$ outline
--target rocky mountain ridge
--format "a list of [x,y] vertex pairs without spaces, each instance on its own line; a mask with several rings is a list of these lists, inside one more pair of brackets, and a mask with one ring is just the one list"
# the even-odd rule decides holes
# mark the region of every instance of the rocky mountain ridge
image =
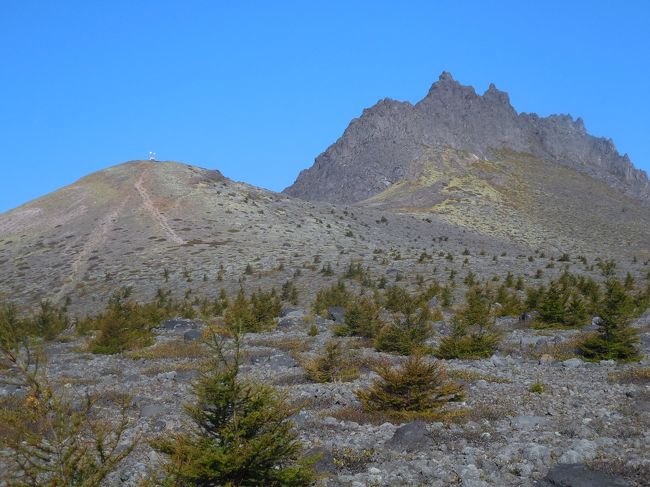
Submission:
[[286,194],[309,200],[351,203],[359,202],[383,191],[394,183],[419,176],[419,166],[414,163],[429,151],[449,148],[465,151],[481,159],[493,159],[495,151],[506,150],[523,153],[585,173],[627,195],[650,204],[650,183],[645,172],[633,166],[627,154],[620,155],[610,139],[598,138],[588,134],[581,118],[574,120],[570,115],[553,115],[546,117],[516,111],[510,103],[508,94],[497,89],[493,83],[483,95],[478,95],[472,87],[462,85],[444,71],[424,98],[415,104],[387,99],[382,100],[353,120],[340,138],[318,157],[311,168],[302,171],[293,185],[284,190]]

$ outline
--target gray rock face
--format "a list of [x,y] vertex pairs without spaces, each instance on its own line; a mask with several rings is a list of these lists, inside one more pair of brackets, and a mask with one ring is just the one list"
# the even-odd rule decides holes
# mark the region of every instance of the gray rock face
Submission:
[[192,320],[181,318],[170,318],[162,323],[160,326],[161,329],[168,331],[183,331],[189,329],[194,329],[197,325]]
[[388,449],[399,451],[409,451],[425,449],[433,444],[433,440],[427,431],[425,421],[414,421],[404,425],[397,429],[392,437],[384,444]]
[[510,103],[508,94],[499,90],[492,84],[483,95],[478,95],[472,87],[462,85],[445,72],[431,87],[427,95],[416,104],[386,99],[363,111],[361,117],[353,120],[340,138],[316,159],[312,167],[302,171],[293,185],[284,190],[286,194],[308,200],[347,203],[358,202],[382,191],[392,184],[417,175],[418,169],[416,161],[433,149],[447,147],[469,152],[483,158],[490,158],[494,150],[507,149],[528,154],[584,172],[631,196],[650,202],[650,183],[645,172],[634,167],[627,156],[619,154],[611,140],[592,136],[587,133],[582,118],[573,119],[570,115],[553,115],[541,118],[537,114],[517,113]]
[[569,359],[562,362],[562,365],[567,368],[573,368],[580,367],[584,365],[583,361],[577,358],[571,358],[573,359]]
[[550,487],[627,487],[631,484],[621,478],[602,473],[589,470],[584,465],[578,464],[558,464],[549,471],[543,485]]
[[345,309],[344,308],[340,306],[335,306],[337,307],[332,307],[328,308],[328,318],[337,323],[344,323],[344,322]]
[[157,416],[164,412],[164,406],[157,404],[149,404],[144,406],[141,410],[141,417],[147,418]]
[[548,419],[540,416],[535,416],[521,415],[511,419],[512,426],[518,429],[534,429],[538,427],[542,426],[548,423]]
[[193,341],[200,340],[202,337],[202,333],[200,330],[196,330],[192,329],[194,330],[189,330],[184,333],[183,337],[185,341]]

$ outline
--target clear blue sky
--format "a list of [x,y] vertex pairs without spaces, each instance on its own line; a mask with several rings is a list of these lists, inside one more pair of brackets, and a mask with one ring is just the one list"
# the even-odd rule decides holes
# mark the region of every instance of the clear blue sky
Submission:
[[62,1],[3,0],[0,6],[0,212],[69,183],[95,170],[127,160],[145,158],[151,149],[161,158],[220,169],[226,176],[278,191],[293,182],[299,170],[311,165],[315,157],[340,136],[350,120],[379,99],[388,97],[415,102],[424,96],[441,71],[450,70],[456,79],[483,92],[491,81],[510,94],[515,109],[543,114],[566,113],[583,117],[589,132],[613,138],[620,152],[628,152],[636,166],[650,171],[650,2],[644,1],[458,1],[258,1]]

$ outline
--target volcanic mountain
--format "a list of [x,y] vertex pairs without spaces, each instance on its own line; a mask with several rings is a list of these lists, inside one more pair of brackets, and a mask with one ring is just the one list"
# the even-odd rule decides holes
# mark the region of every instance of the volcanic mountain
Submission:
[[[393,215],[377,210],[308,202],[230,180],[219,172],[174,162],[131,161],[94,173],[66,187],[0,215],[0,296],[17,302],[34,303],[44,299],[60,302],[71,301],[73,306],[89,310],[108,297],[117,287],[131,286],[139,297],[152,297],[158,288],[171,289],[181,294],[202,289],[203,294],[215,295],[221,287],[232,293],[242,286],[249,288],[280,286],[291,278],[298,283],[305,299],[320,285],[321,267],[328,263],[338,273],[351,261],[366,261],[390,249],[405,256],[413,252],[409,248],[423,247],[435,237],[445,236],[444,250],[459,252],[466,246],[486,248],[496,252],[504,248],[522,251],[519,247],[447,224],[436,218],[427,221],[408,215]],[[411,259],[402,259],[390,272],[409,265]]]
[[481,96],[472,87],[462,86],[445,71],[422,100],[414,105],[389,99],[382,100],[352,121],[340,139],[319,156],[312,167],[301,172],[294,184],[286,189],[285,194],[308,200],[351,204],[425,216],[437,215],[446,221],[502,238],[509,238],[531,246],[556,245],[567,248],[579,241],[595,250],[629,253],[630,249],[648,249],[650,239],[650,184],[644,171],[634,168],[627,155],[620,155],[611,140],[593,137],[586,132],[583,121],[566,115],[554,115],[544,118],[533,114],[517,113],[510,103],[508,95],[493,85]]
[[287,194],[309,200],[352,203],[364,200],[381,192],[395,183],[421,176],[423,161],[442,162],[441,150],[450,149],[465,152],[475,160],[496,160],[503,151],[521,153],[593,176],[625,194],[650,203],[650,183],[645,172],[634,168],[627,155],[620,155],[611,140],[593,137],[586,132],[582,119],[573,120],[570,115],[553,115],[544,118],[535,114],[517,113],[510,103],[508,94],[491,85],[483,95],[478,95],[472,87],[462,85],[444,71],[424,98],[414,105],[389,99],[382,100],[352,121],[340,139],[319,156],[312,167],[301,172],[294,184],[285,190]]
[[[417,105],[384,99],[351,123],[341,138],[316,159],[315,166],[301,173],[294,185],[280,194],[228,179],[219,172],[174,162],[132,161],[94,173],[69,186],[0,215],[0,298],[33,303],[43,299],[72,302],[72,306],[91,310],[95,301],[103,301],[119,286],[130,285],[138,295],[152,297],[160,287],[191,295],[198,288],[213,295],[222,287],[232,293],[241,287],[278,287],[290,279],[299,285],[306,300],[322,285],[322,269],[327,263],[337,275],[351,263],[362,263],[375,275],[396,278],[404,273],[429,275],[432,267],[456,272],[445,256],[472,251],[471,270],[486,278],[495,272],[493,256],[572,253],[609,258],[650,259],[650,187],[645,173],[634,168],[627,157],[619,155],[610,141],[588,136],[581,121],[565,116],[542,117],[514,112],[506,94],[491,86],[481,97],[445,73]],[[499,260],[499,270],[535,274],[536,266],[510,257]],[[420,261],[423,254],[434,261]]]

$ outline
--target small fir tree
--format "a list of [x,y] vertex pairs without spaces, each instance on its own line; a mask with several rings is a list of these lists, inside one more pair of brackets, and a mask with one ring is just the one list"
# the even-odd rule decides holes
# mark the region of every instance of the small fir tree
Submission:
[[624,286],[617,279],[610,279],[607,284],[606,291],[599,310],[600,319],[597,333],[586,338],[579,346],[579,353],[588,360],[606,360],[629,361],[638,360],[640,356],[637,346],[639,340],[637,331],[629,325],[635,313],[634,299],[626,293]]
[[330,307],[342,306],[344,307],[347,305],[351,298],[350,294],[343,281],[339,281],[330,287],[324,289],[320,289],[317,294],[313,306],[314,312],[321,316],[326,317]]
[[98,328],[98,334],[90,345],[90,349],[93,353],[102,354],[116,354],[134,348],[150,345],[153,341],[151,329],[162,319],[162,315],[147,316],[139,304],[128,300],[131,292],[127,287],[114,292],[105,311],[93,319],[93,327]]
[[417,352],[408,357],[400,367],[394,368],[387,362],[376,368],[376,373],[380,376],[369,389],[355,392],[367,412],[384,412],[401,419],[432,416],[438,413],[443,405],[451,401],[460,401],[463,397],[462,387],[447,378],[446,370],[441,362],[435,361],[430,362],[426,361],[421,353]]
[[358,299],[352,300],[345,308],[344,320],[345,324],[339,332],[344,335],[350,335],[359,336],[367,338],[371,338],[375,336],[381,325],[381,321],[379,317],[379,309],[373,299],[365,296]]
[[48,381],[43,354],[31,347],[27,338],[16,334],[16,329],[8,330],[0,326],[0,358],[11,366],[13,373],[11,383],[21,388],[26,394],[5,399],[0,410],[0,449],[3,453],[3,468],[0,472],[0,484],[22,486],[68,486],[99,487],[110,473],[114,472],[119,463],[132,452],[139,438],[125,439],[125,432],[134,426],[128,415],[129,397],[117,396],[111,397],[120,411],[114,419],[102,419],[94,400],[88,396],[84,398],[75,397],[72,392],[55,387]]
[[159,451],[169,456],[164,466],[166,485],[181,486],[307,486],[312,484],[314,477],[311,465],[312,459],[304,457],[301,444],[297,438],[289,419],[296,411],[270,386],[239,380],[238,375],[240,360],[239,339],[236,334],[230,359],[222,340],[215,336],[214,341],[215,359],[211,362],[195,385],[196,402],[186,409],[193,423],[191,431],[158,440],[152,445]]
[[568,299],[569,298],[557,282],[551,282],[548,288],[543,294],[538,307],[539,317],[543,322],[561,324],[565,321],[565,310]]
[[255,316],[248,300],[245,295],[243,288],[240,288],[234,301],[228,306],[224,315],[224,321],[230,328],[239,332],[249,331],[253,328],[255,320]]
[[410,354],[414,349],[423,347],[425,342],[431,336],[431,329],[430,322],[432,318],[432,312],[426,304],[420,304],[417,308],[413,310],[408,314],[397,314],[393,322],[382,327],[375,340],[375,347],[377,351],[393,353],[404,355]]
[[500,337],[494,330],[494,318],[489,301],[479,288],[475,287],[469,290],[466,297],[467,304],[461,312],[454,316],[451,335],[443,338],[435,355],[447,359],[457,358],[468,359],[477,359],[492,356],[500,341]]
[[359,373],[358,368],[351,364],[349,360],[344,355],[341,347],[341,343],[337,341],[330,341],[325,346],[324,352],[319,356],[313,359],[306,361],[304,367],[310,379],[316,382],[322,382],[348,381],[356,379]]

